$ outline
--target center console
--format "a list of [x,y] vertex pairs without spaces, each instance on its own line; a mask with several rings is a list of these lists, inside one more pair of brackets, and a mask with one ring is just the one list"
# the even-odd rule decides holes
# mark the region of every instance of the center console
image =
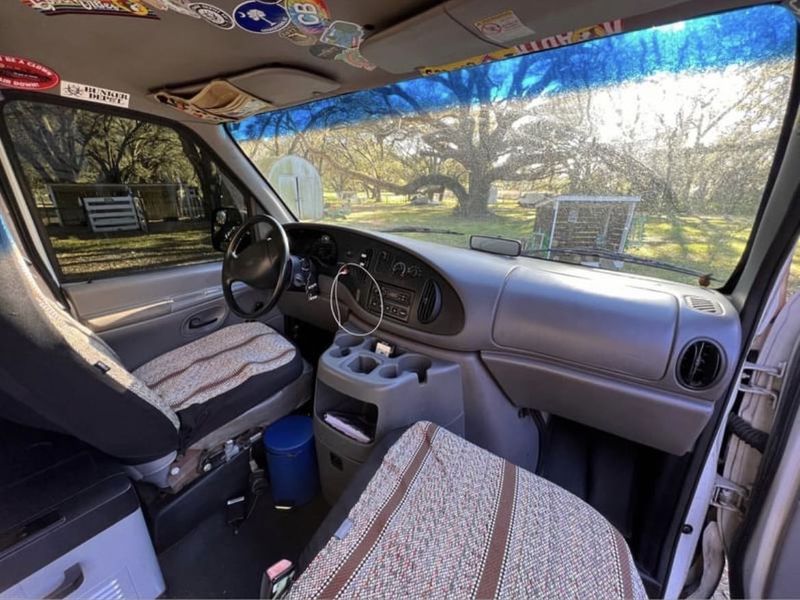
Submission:
[[406,427],[420,420],[428,420],[462,435],[464,427],[462,379],[459,365],[396,348],[381,351],[378,338],[371,336],[361,337],[339,332],[335,338],[333,345],[324,352],[319,361],[314,404],[314,427],[323,496],[332,505],[374,447],[387,432]]

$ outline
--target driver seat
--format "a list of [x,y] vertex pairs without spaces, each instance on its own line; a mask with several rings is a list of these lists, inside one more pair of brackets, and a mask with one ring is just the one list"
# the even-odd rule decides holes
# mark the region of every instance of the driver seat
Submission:
[[4,350],[0,370],[0,417],[29,426],[69,434],[124,462],[134,478],[147,480],[163,488],[171,487],[175,490],[189,482],[181,477],[179,486],[173,486],[169,473],[175,463],[185,467],[185,456],[196,456],[241,434],[270,423],[289,413],[312,397],[312,372],[293,345],[276,331],[259,321],[234,324],[158,357],[130,372],[111,348],[101,338],[73,317],[53,296],[11,238],[4,224],[0,219],[0,325]]

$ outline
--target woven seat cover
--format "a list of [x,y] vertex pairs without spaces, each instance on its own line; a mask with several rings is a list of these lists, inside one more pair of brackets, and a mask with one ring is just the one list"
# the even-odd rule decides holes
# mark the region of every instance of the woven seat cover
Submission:
[[612,525],[589,505],[563,489],[488,452],[429,422],[416,423],[394,444],[339,531],[320,552],[290,590],[290,598],[374,598],[391,597],[462,598],[647,598],[625,541]]

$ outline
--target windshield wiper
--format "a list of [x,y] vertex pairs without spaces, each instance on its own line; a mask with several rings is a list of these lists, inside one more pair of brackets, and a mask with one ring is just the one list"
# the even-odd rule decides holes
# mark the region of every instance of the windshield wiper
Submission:
[[391,233],[430,233],[435,234],[458,235],[467,235],[462,232],[446,229],[411,226],[399,226],[379,230],[380,232]]
[[705,273],[685,267],[657,260],[637,256],[630,254],[597,248],[583,247],[553,247],[525,251],[526,255],[542,254],[546,253],[591,256],[662,269],[697,277],[699,285],[703,287],[708,287],[711,281],[719,281],[709,273]]

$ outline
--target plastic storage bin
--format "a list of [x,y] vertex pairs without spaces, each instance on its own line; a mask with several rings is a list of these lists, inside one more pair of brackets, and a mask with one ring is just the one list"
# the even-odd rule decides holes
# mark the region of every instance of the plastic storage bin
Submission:
[[313,429],[313,421],[311,417],[296,415],[291,415],[281,419],[266,428],[263,437],[265,446],[273,500],[276,506],[296,507],[307,503],[313,499],[319,488],[319,483]]

